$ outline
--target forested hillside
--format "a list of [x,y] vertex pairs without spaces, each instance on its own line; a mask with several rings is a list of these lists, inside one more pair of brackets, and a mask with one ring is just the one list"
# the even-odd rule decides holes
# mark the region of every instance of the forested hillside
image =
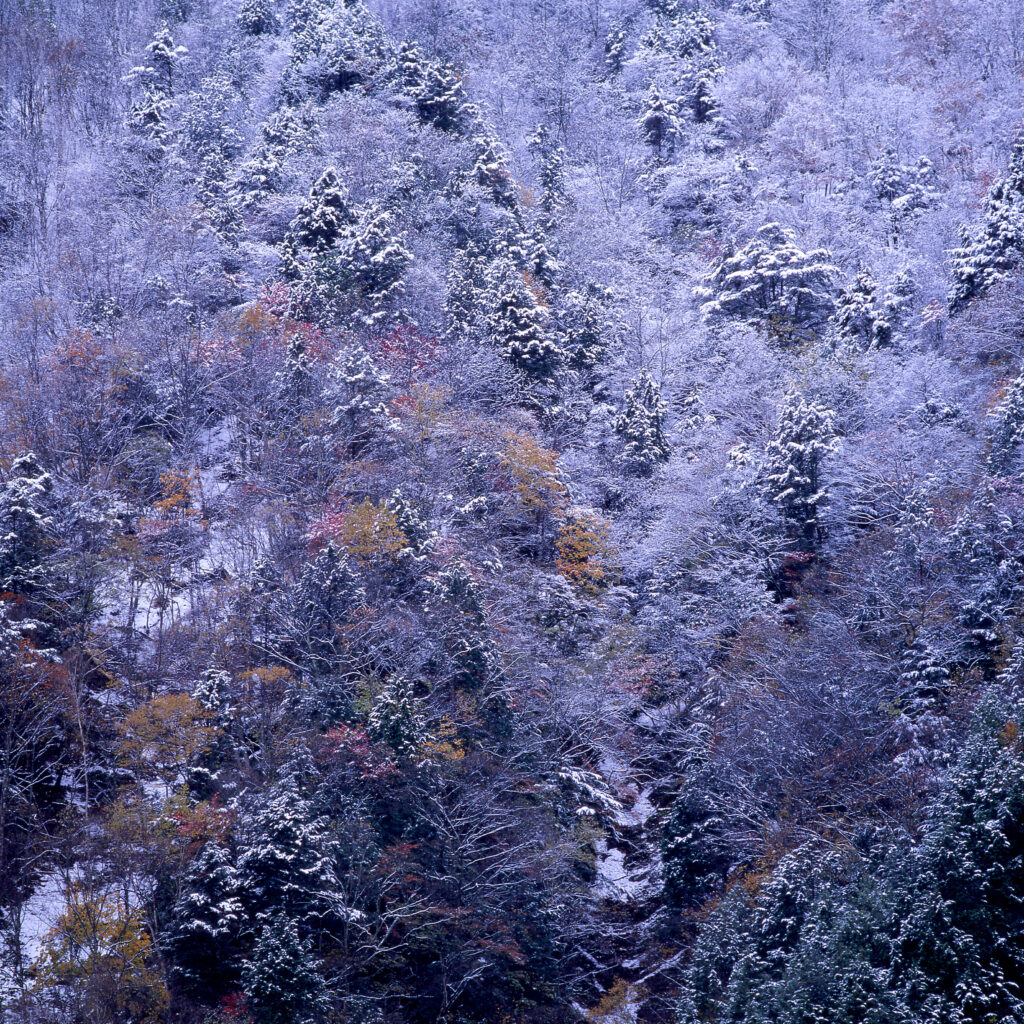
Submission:
[[0,1022],[22,1024],[1011,1024],[1024,1016],[1024,3],[1007,0],[0,0]]

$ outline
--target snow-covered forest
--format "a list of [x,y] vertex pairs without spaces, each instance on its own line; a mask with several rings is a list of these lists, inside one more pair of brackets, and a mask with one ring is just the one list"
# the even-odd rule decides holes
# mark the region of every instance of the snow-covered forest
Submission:
[[1020,1024],[1024,1016],[1024,2],[1015,0],[0,0],[0,1022],[28,1024]]

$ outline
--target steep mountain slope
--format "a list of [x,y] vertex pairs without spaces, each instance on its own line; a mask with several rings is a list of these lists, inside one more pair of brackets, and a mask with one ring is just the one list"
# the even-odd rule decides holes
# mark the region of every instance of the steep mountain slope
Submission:
[[0,1013],[12,1022],[520,1022],[1011,1022],[1024,1013],[1021,543],[1023,142],[1019,141],[1024,19],[1014,0],[601,0],[426,3],[378,0],[163,0],[141,3],[0,2],[0,469]]

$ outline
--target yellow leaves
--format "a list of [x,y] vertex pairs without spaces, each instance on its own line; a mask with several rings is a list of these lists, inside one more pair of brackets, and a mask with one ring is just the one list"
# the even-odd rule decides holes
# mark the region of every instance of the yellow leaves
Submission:
[[44,991],[65,986],[79,999],[90,1004],[88,1019],[110,1019],[115,1015],[143,1024],[155,1024],[164,1018],[168,994],[151,962],[156,951],[139,910],[129,906],[121,891],[89,891],[82,882],[70,883],[65,894],[65,907],[56,924],[46,936],[34,968],[38,988]]
[[331,517],[329,536],[342,544],[347,553],[364,563],[381,559],[392,559],[402,550],[408,546],[408,542],[394,515],[384,502],[374,503],[367,498],[361,502]]
[[192,494],[199,486],[199,477],[198,470],[194,469],[186,472],[171,470],[160,475],[160,480],[165,497],[155,503],[156,509],[168,516],[176,513],[182,515],[198,514],[192,505]]
[[133,769],[140,779],[159,779],[170,789],[183,770],[212,745],[220,731],[210,723],[207,710],[188,694],[167,694],[156,697],[127,714],[118,727],[118,752],[121,763]]
[[392,410],[403,422],[403,435],[415,442],[420,442],[433,435],[442,421],[443,415],[451,394],[449,389],[433,387],[427,384],[418,383],[413,385],[409,393],[396,397],[392,403]]
[[500,464],[508,475],[512,490],[525,510],[540,512],[549,512],[562,508],[567,498],[567,490],[561,478],[557,464],[558,454],[543,447],[532,437],[523,431],[507,430],[502,436],[502,446],[498,454]]
[[609,561],[612,554],[608,524],[587,512],[573,512],[562,523],[556,541],[557,559],[556,563],[559,573],[575,586],[589,593],[594,593],[608,582],[610,570]]
[[430,737],[421,744],[419,750],[422,757],[429,760],[459,761],[466,756],[466,750],[464,742],[458,738],[458,728],[448,714],[442,716]]
[[1002,747],[1020,747],[1020,729],[1018,723],[1012,720],[1008,720],[1004,725],[999,735],[999,742]]
[[593,1024],[625,1024],[636,1019],[636,1006],[647,998],[647,991],[641,986],[636,986],[618,977],[596,1006],[587,1011],[587,1019]]

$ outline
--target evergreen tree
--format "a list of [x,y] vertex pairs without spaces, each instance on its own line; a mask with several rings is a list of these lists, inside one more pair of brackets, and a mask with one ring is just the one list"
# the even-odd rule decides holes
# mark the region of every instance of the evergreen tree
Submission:
[[396,489],[387,500],[386,505],[407,542],[406,552],[414,558],[421,557],[434,536],[417,509],[404,495],[400,487]]
[[680,907],[698,907],[721,890],[730,865],[730,859],[715,771],[702,745],[697,744],[690,750],[681,768],[682,788],[662,829],[661,846],[665,890],[670,900]]
[[446,280],[445,317],[445,336],[456,343],[470,340],[484,329],[489,295],[486,263],[479,251],[471,242],[464,247],[456,251],[450,262]]
[[296,778],[291,775],[265,791],[240,824],[243,842],[238,862],[238,869],[246,912],[250,922],[265,922],[281,915],[298,924],[304,936],[329,928],[340,907],[339,884],[332,856],[332,841],[327,821],[315,813],[308,799],[303,796]]
[[141,87],[158,91],[167,96],[173,95],[175,73],[188,54],[188,50],[184,46],[176,45],[169,28],[165,22],[156,30],[152,39],[146,47],[146,63],[132,69],[128,76],[129,81]]
[[1007,475],[1014,464],[1024,436],[1024,373],[1011,381],[1007,386],[1000,400],[992,409],[990,415],[993,422],[986,465],[989,473],[1000,476]]
[[292,221],[288,239],[295,244],[319,251],[327,250],[341,238],[356,221],[356,216],[350,204],[348,193],[335,168],[329,167],[323,173],[311,189],[309,196]]
[[12,463],[8,479],[0,493],[0,591],[26,597],[41,595],[50,587],[45,557],[49,542],[48,534],[53,524],[52,503],[53,482],[50,474],[45,471],[34,453],[29,452],[19,456]]
[[936,655],[924,637],[918,636],[905,653],[898,682],[898,696],[902,713],[912,718],[943,711],[948,701],[949,672]]
[[544,225],[538,224],[533,231],[524,237],[523,244],[527,251],[525,262],[526,268],[533,278],[546,288],[550,289],[554,286],[562,267],[550,250],[548,244],[548,239]]
[[822,404],[805,401],[802,396],[791,393],[784,399],[775,436],[766,447],[760,475],[761,494],[789,521],[794,539],[804,548],[813,549],[822,534],[821,513],[828,498],[828,489],[822,478],[824,461],[836,450],[838,443],[834,413]]
[[738,252],[723,259],[694,293],[702,302],[701,311],[706,318],[740,318],[753,324],[766,326],[784,342],[799,338],[801,330],[817,328],[825,323],[834,311],[833,282],[836,269],[827,250],[802,251],[795,245],[792,234],[777,224],[768,224],[758,230],[748,244]]
[[960,312],[975,298],[986,293],[996,282],[1003,279],[1019,264],[1024,248],[1024,140],[1019,140],[1015,146],[1007,175],[993,186],[985,204],[983,224],[974,231],[962,229],[961,246],[952,252],[953,282],[949,297],[949,308],[951,315]]
[[841,341],[852,348],[865,350],[889,345],[892,335],[892,327],[886,319],[884,312],[877,307],[875,300],[877,285],[867,270],[861,269],[850,287],[840,294],[832,321],[833,327]]
[[423,122],[443,131],[460,131],[468,128],[473,112],[467,100],[460,76],[450,66],[435,62],[430,62],[424,66],[412,93],[419,116]]
[[647,95],[644,109],[638,122],[643,142],[653,150],[656,158],[660,162],[670,157],[678,131],[678,111],[674,103],[665,99],[656,85],[651,85]]
[[558,320],[563,336],[563,346],[568,364],[578,370],[593,370],[603,361],[610,347],[614,347],[621,339],[624,332],[624,326],[615,311],[615,296],[611,290],[589,281],[584,288],[567,292],[562,299],[558,313]]
[[[300,279],[293,295],[293,303],[304,315],[324,324],[345,322],[355,315],[367,328],[377,326],[389,316],[390,309],[405,291],[404,274],[413,258],[401,235],[395,231],[390,215],[371,207],[365,209],[331,249],[320,247],[305,266],[299,265]],[[298,263],[298,259],[286,248],[282,269],[289,272]]]
[[435,632],[441,639],[451,674],[450,678],[453,685],[469,689],[477,689],[489,680],[494,663],[495,653],[488,632],[486,616],[478,585],[465,565],[459,562],[452,562],[434,575],[430,580],[427,608],[436,624]]
[[883,301],[883,319],[890,324],[893,331],[898,331],[905,326],[907,319],[912,311],[914,298],[917,292],[917,287],[910,273],[905,269],[897,272],[891,284],[887,289]]
[[626,32],[621,26],[616,26],[609,31],[605,39],[604,48],[605,64],[609,77],[614,77],[620,74],[624,66],[625,54]]
[[254,36],[265,35],[276,35],[280,29],[280,24],[277,17],[273,0],[242,0],[236,19],[239,28],[243,33]]
[[414,696],[411,683],[400,673],[390,677],[376,697],[367,722],[367,731],[372,739],[386,744],[399,756],[414,756],[425,738],[424,724],[418,701]]
[[505,209],[512,210],[517,206],[517,190],[507,165],[507,160],[496,139],[488,136],[476,138],[477,157],[471,173],[474,180],[489,194],[496,205]]
[[550,328],[547,311],[523,275],[506,261],[493,270],[491,290],[492,298],[491,312],[489,318],[489,333],[494,344],[509,361],[536,380],[547,381],[553,378],[561,354]]
[[405,247],[403,237],[394,230],[392,217],[386,212],[369,209],[364,211],[356,226],[344,240],[333,261],[332,276],[343,283],[352,282],[360,292],[360,317],[366,326],[375,326],[387,317],[389,307],[405,292],[404,275],[413,258],[412,253]]
[[167,932],[167,944],[175,976],[185,990],[206,1002],[212,1002],[236,988],[239,980],[239,943],[244,922],[241,880],[227,849],[215,842],[207,842],[190,864],[181,882],[180,892],[173,908]]
[[414,41],[405,40],[399,48],[396,60],[396,71],[399,84],[404,92],[408,95],[414,97],[418,95],[423,85],[426,73],[426,65],[421,50]]
[[147,62],[132,69],[127,77],[137,94],[129,107],[126,120],[128,128],[146,141],[151,159],[157,160],[165,156],[171,133],[170,118],[175,70],[188,54],[186,47],[176,45],[165,22],[155,33],[153,38],[146,48]]
[[561,146],[554,146],[544,155],[540,169],[541,207],[548,216],[553,216],[569,204],[569,196],[566,188],[564,167],[565,151]]
[[868,175],[874,194],[878,199],[891,202],[904,193],[905,179],[904,170],[900,164],[894,149],[890,147],[886,147],[879,156],[872,161]]
[[288,339],[284,367],[275,375],[274,390],[280,414],[285,419],[294,421],[300,419],[307,409],[315,388],[315,383],[312,366],[307,351],[307,339],[304,331],[294,331]]
[[400,424],[391,414],[387,405],[390,377],[381,371],[365,347],[354,344],[343,349],[334,360],[330,372],[329,396],[333,406],[333,426],[341,431],[351,450],[357,452],[372,440],[384,437],[400,428]]
[[671,449],[664,432],[666,407],[661,397],[660,388],[651,378],[645,370],[641,370],[637,378],[625,394],[623,411],[615,423],[614,430],[624,441],[624,458],[629,468],[640,476],[650,476],[657,463],[668,460]]
[[243,981],[256,1021],[260,1024],[319,1024],[326,1009],[325,988],[309,938],[301,938],[296,923],[283,914],[276,914],[263,923],[250,957],[244,965]]
[[344,647],[341,631],[343,626],[351,621],[352,614],[363,602],[364,594],[344,555],[332,544],[328,544],[303,566],[295,593],[292,617],[292,629],[302,662],[315,675],[329,674],[338,671]]
[[1019,715],[990,700],[982,704],[968,738],[925,825],[923,842],[915,859],[914,890],[906,905],[898,908],[898,931],[894,939],[890,982],[900,995],[906,1020],[969,1024],[1020,1019],[1024,1012],[1024,997],[1019,980],[1024,977],[1024,937],[1018,924],[1024,919],[1024,802],[1024,765],[1019,742],[1008,741],[1008,723],[1017,724]]
[[688,101],[688,105],[696,124],[712,124],[718,119],[719,107],[714,94],[712,82],[705,74],[697,79]]
[[169,123],[169,116],[172,103],[166,92],[152,86],[146,86],[143,90],[142,95],[131,104],[128,113],[127,122],[129,129],[146,139],[151,145],[151,152],[154,158],[159,158],[165,154],[171,131]]

